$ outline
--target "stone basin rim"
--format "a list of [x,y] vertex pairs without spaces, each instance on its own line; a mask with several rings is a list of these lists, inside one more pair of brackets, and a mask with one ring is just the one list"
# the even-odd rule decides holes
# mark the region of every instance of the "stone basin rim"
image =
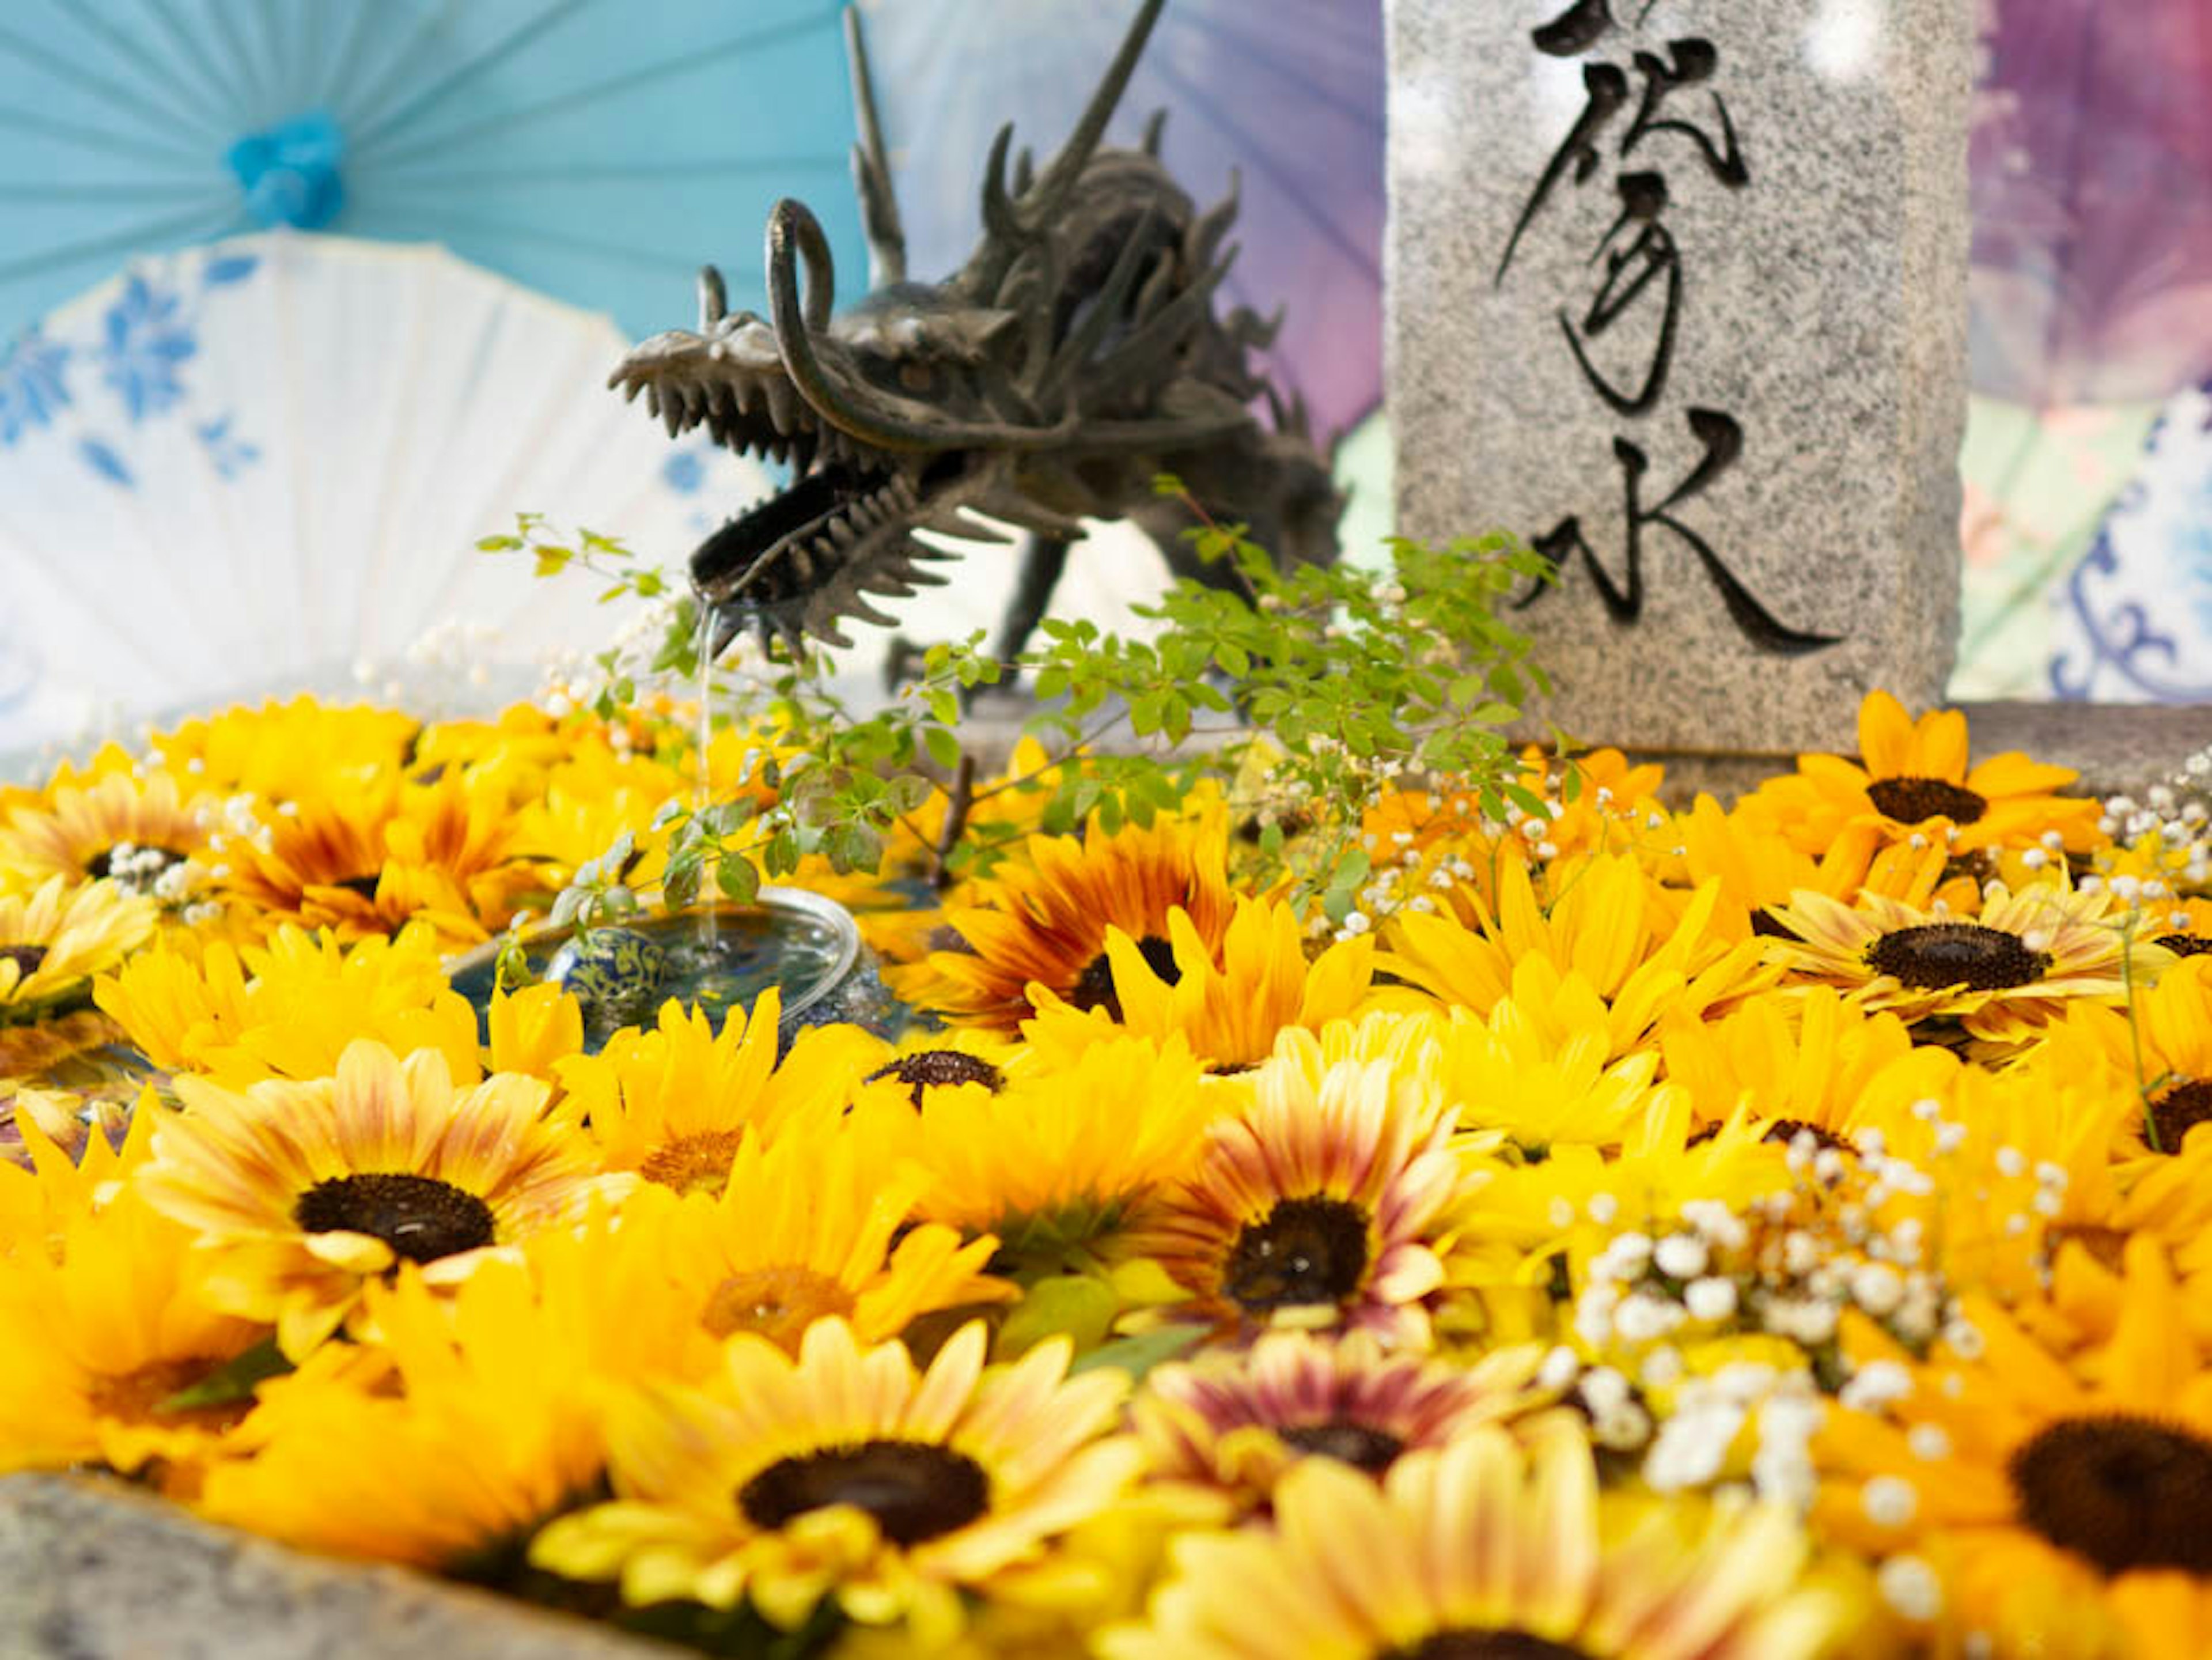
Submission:
[[[809,986],[781,1003],[779,1019],[785,1025],[830,994],[856,970],[864,945],[854,915],[841,903],[810,890],[768,885],[760,888],[752,903],[696,905],[674,911],[656,911],[604,926],[665,928],[713,915],[715,918],[748,916],[779,911],[797,915],[828,930],[833,939],[834,952]],[[494,939],[444,960],[448,980],[490,966],[498,954],[501,941]],[[574,924],[532,929],[521,937],[526,951],[544,948],[549,955],[577,933]]]

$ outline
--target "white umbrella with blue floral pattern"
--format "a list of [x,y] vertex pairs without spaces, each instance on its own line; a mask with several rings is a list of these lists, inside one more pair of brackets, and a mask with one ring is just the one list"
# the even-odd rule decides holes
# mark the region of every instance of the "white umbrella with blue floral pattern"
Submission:
[[610,320],[532,292],[439,249],[276,233],[145,259],[25,331],[0,356],[0,753],[237,695],[351,686],[357,668],[403,664],[429,632],[512,681],[551,649],[597,649],[614,626],[587,581],[532,581],[526,562],[489,559],[473,550],[477,538],[512,529],[518,511],[619,535],[653,563],[677,564],[726,504],[766,488],[760,469],[697,438],[676,448],[604,386],[626,343]]

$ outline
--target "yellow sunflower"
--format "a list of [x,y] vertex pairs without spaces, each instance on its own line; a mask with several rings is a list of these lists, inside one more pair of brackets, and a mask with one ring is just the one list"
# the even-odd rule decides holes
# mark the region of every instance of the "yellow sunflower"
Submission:
[[616,1409],[608,1434],[616,1501],[558,1519],[540,1534],[531,1554],[537,1565],[577,1579],[619,1579],[626,1599],[639,1605],[681,1596],[725,1608],[745,1599],[777,1627],[797,1627],[826,1596],[862,1626],[908,1625],[923,1647],[957,1634],[964,1621],[961,1592],[989,1593],[1005,1580],[1048,1573],[1053,1540],[1112,1505],[1133,1477],[1143,1456],[1132,1439],[1111,1434],[1127,1380],[1110,1367],[1068,1379],[1069,1344],[1048,1341],[1010,1367],[985,1371],[986,1330],[972,1322],[946,1343],[924,1373],[896,1342],[864,1349],[842,1320],[814,1324],[796,1361],[774,1343],[747,1335],[731,1339],[718,1387],[648,1389]]
[[1079,1009],[1103,1007],[1115,1017],[1121,1009],[1105,946],[1108,929],[1117,927],[1137,940],[1139,952],[1158,972],[1172,968],[1169,915],[1182,909],[1210,953],[1217,953],[1233,911],[1227,882],[1225,815],[1212,811],[1193,820],[1163,815],[1148,827],[1130,824],[1109,836],[1094,818],[1083,837],[1030,837],[1021,861],[1010,860],[981,885],[981,903],[946,909],[946,922],[961,936],[965,950],[933,952],[923,963],[890,970],[892,987],[910,1002],[961,1024],[984,1025],[1011,1033],[1033,1012],[1027,988],[1036,983]]
[[2177,1154],[2197,1127],[2212,1120],[2212,957],[2183,958],[2163,973],[2154,985],[2137,985],[2132,1006],[2124,1011],[2096,1006],[2074,1006],[2049,1033],[2050,1046],[2074,1067],[2110,1067],[2124,1073],[2142,1097],[2143,1112],[2132,1116],[2127,1132],[2133,1148],[2159,1155]]
[[1378,1478],[1407,1453],[1448,1444],[1476,1426],[1522,1415],[1547,1399],[1531,1386],[1544,1352],[1534,1344],[1492,1351],[1468,1367],[1389,1353],[1364,1333],[1334,1341],[1297,1330],[1267,1333],[1248,1351],[1214,1351],[1194,1361],[1161,1365],[1148,1374],[1132,1408],[1133,1426],[1146,1448],[1152,1479],[1211,1486],[1232,1496],[1242,1511],[1261,1506],[1285,1472],[1308,1455],[1334,1457]]
[[1992,883],[1976,921],[1965,923],[1870,893],[1852,907],[1809,890],[1800,890],[1790,907],[1772,913],[1789,937],[1767,941],[1771,959],[1813,982],[1839,986],[1869,1010],[1890,1010],[1911,1025],[1931,1019],[1956,1020],[1970,1037],[2000,1043],[2021,1041],[2060,1015],[2070,999],[2122,1000],[2130,972],[2148,977],[2169,954],[2125,936],[2112,915],[2109,897],[2039,882],[2014,894]]
[[1967,720],[1956,710],[1929,711],[1915,721],[1893,696],[1878,689],[1868,694],[1858,714],[1862,765],[1835,756],[1801,755],[1797,772],[1769,781],[1740,803],[1737,811],[1756,833],[1780,836],[1804,853],[1818,855],[1853,827],[1873,824],[1892,842],[1921,835],[1960,856],[1984,849],[2031,848],[2051,835],[2069,852],[2086,852],[2100,841],[2099,803],[2057,794],[2078,776],[2069,769],[2038,763],[2017,751],[1996,756],[1968,770]]
[[1439,1078],[1447,1098],[1457,1105],[1459,1122],[1468,1128],[1500,1130],[1531,1159],[1542,1158],[1556,1143],[1618,1146],[1649,1114],[1662,1110],[1668,1086],[1655,1082],[1661,1056],[1655,1049],[1638,1049],[1613,1060],[1607,1009],[1577,976],[1571,976],[1542,1003],[1535,1002],[1540,973],[1516,973],[1516,983],[1530,995],[1527,1005],[1516,995],[1499,1000],[1483,1019],[1464,1006],[1454,1007],[1440,1026]]
[[1009,1067],[1005,1087],[995,1093],[975,1085],[929,1091],[916,1120],[913,1152],[933,1178],[921,1202],[922,1215],[974,1235],[994,1234],[1017,1256],[1053,1260],[1115,1241],[1151,1213],[1169,1186],[1194,1168],[1205,1146],[1206,1125],[1231,1104],[1233,1091],[1204,1078],[1202,1065],[1179,1037],[1159,1043],[1123,1037],[1091,1044],[1063,1066],[1033,1055]]
[[345,1047],[356,1038],[373,1037],[401,1054],[434,1048],[444,1054],[453,1077],[472,1082],[479,1076],[477,1017],[465,1000],[447,988],[434,932],[420,925],[343,944],[328,930],[316,935],[287,924],[258,946],[179,937],[140,954],[95,984],[94,999],[141,1050],[166,1069],[198,1073],[234,1088],[272,1075],[301,1079],[331,1076]]
[[1895,1609],[1948,1653],[1972,1645],[2002,1655],[2196,1657],[2212,1651],[2212,1364],[2191,1335],[2183,1302],[2155,1241],[2136,1238],[2124,1250],[2124,1307],[2109,1341],[2068,1362],[2049,1352],[1994,1303],[1969,1299],[1966,1325],[1924,1364],[1862,1328],[1847,1335],[1860,1378],[1881,1367],[1881,1408],[1833,1412],[1815,1444],[1826,1476],[1815,1519],[1826,1533],[1879,1560],[1878,1579]]
[[1449,1144],[1455,1127],[1433,1081],[1404,1075],[1385,1061],[1333,1066],[1316,1082],[1301,1065],[1270,1061],[1251,1074],[1250,1104],[1209,1127],[1203,1159],[1132,1241],[1132,1250],[1152,1256],[1188,1292],[1195,1310],[1229,1326],[1280,1324],[1368,1330],[1392,1346],[1426,1347],[1431,1336],[1426,1300],[1445,1283],[1439,1249],[1447,1244],[1451,1205],[1470,1179],[1461,1157]]
[[[200,1408],[173,1402],[263,1338],[266,1327],[216,1310],[200,1294],[204,1258],[191,1250],[191,1232],[150,1207],[127,1178],[143,1161],[157,1112],[150,1107],[139,1114],[123,1147],[111,1158],[94,1158],[97,1182],[46,1182],[50,1204],[39,1226],[45,1237],[26,1240],[0,1260],[0,1335],[10,1359],[0,1371],[0,1468],[58,1468],[97,1462],[127,1475],[149,1468],[171,1493],[186,1493],[246,1411],[246,1403]],[[66,1157],[27,1122],[22,1133],[33,1158],[47,1169],[68,1164]]]
[[299,800],[326,794],[333,786],[398,770],[422,727],[416,719],[399,711],[364,705],[328,706],[305,694],[283,704],[271,701],[254,708],[240,705],[216,715],[194,719],[153,737],[150,745],[167,770],[198,789],[221,793],[246,793],[274,801]]
[[1185,1535],[1172,1548],[1180,1576],[1153,1596],[1147,1625],[1112,1629],[1098,1645],[1108,1660],[1788,1660],[1821,1654],[1857,1626],[1860,1610],[1847,1595],[1807,1578],[1808,1543],[1797,1523],[1782,1509],[1601,1496],[1591,1450],[1577,1420],[1559,1413],[1528,1429],[1524,1444],[1497,1426],[1479,1426],[1445,1447],[1408,1454],[1378,1484],[1334,1458],[1303,1459],[1276,1487],[1273,1529]]
[[331,927],[344,939],[392,932],[416,917],[434,927],[448,949],[480,942],[508,921],[522,897],[542,889],[545,875],[516,843],[517,828],[497,788],[471,787],[464,774],[453,773],[427,785],[404,783],[396,774],[362,780],[345,790],[282,806],[258,836],[233,836],[223,842],[221,885],[246,924],[264,932],[288,921],[309,928]]
[[[1774,982],[1778,975],[1761,964],[1761,946],[1741,915],[1731,927],[1722,919],[1720,883],[1708,880],[1685,903],[1662,891],[1632,855],[1595,855],[1580,863],[1546,911],[1526,872],[1510,866],[1498,876],[1498,908],[1471,927],[1453,915],[1400,911],[1389,923],[1377,967],[1439,999],[1486,1015],[1500,999],[1513,994],[1531,1007],[1551,1002],[1553,988],[1573,976],[1587,985],[1608,1009],[1611,1054],[1617,1055],[1649,1043],[1662,1012],[1718,1012]],[[1522,976],[1542,974],[1544,988],[1531,994]]]
[[438,1292],[413,1268],[367,1286],[367,1309],[378,1337],[374,1349],[324,1348],[295,1374],[261,1386],[259,1406],[238,1436],[251,1456],[230,1458],[210,1470],[198,1506],[209,1517],[312,1550],[489,1578],[518,1564],[523,1546],[542,1521],[588,1493],[602,1472],[610,1368],[626,1374],[629,1355],[652,1350],[661,1310],[649,1302],[621,1308],[622,1338],[561,1290],[538,1286],[520,1263],[491,1262],[450,1296]]
[[215,805],[204,796],[186,801],[172,775],[158,771],[148,775],[110,773],[81,785],[57,785],[38,804],[16,806],[0,831],[0,886],[30,888],[55,875],[70,882],[112,877],[126,891],[155,897],[173,906],[186,902],[204,876],[205,850]]
[[671,1000],[663,1005],[653,1029],[619,1031],[598,1055],[577,1054],[553,1063],[564,1094],[557,1116],[579,1126],[608,1170],[635,1171],[644,1180],[684,1192],[720,1193],[748,1127],[772,1142],[787,1123],[827,1104],[833,1110],[848,1103],[860,1077],[854,1059],[862,1050],[836,1027],[811,1028],[801,1032],[779,1062],[780,993],[770,987],[749,1012],[732,1006],[718,1031],[706,1012]]
[[1869,1011],[1835,988],[1818,986],[1793,997],[1756,997],[1715,1021],[1671,1012],[1662,1019],[1660,1033],[1667,1078],[1687,1090],[1698,1117],[1710,1122],[1724,1120],[1741,1109],[1783,1126],[1838,1132],[1872,1077],[1911,1049],[1910,1033],[1893,1012]]
[[47,879],[28,896],[0,895],[0,1025],[36,1020],[88,995],[92,976],[112,969],[152,935],[157,917],[152,900],[126,893],[109,879],[73,885],[58,875]]
[[1240,896],[1216,954],[1181,908],[1170,909],[1167,921],[1170,960],[1161,966],[1124,930],[1112,927],[1105,935],[1105,951],[1119,1015],[1101,1006],[1080,1010],[1043,988],[1034,994],[1038,1012],[1022,1030],[1030,1043],[1045,1052],[1064,1055],[1120,1030],[1158,1039],[1179,1033],[1215,1072],[1232,1073],[1264,1061],[1285,1027],[1318,1028],[1328,1021],[1357,1014],[1373,978],[1374,940],[1368,935],[1334,944],[1309,963],[1294,909]]
[[659,1262],[672,1294],[690,1313],[702,1337],[719,1341],[741,1330],[764,1336],[795,1354],[807,1329],[820,1317],[842,1317],[865,1344],[898,1336],[921,1313],[1005,1300],[1013,1289],[983,1273],[999,1242],[988,1234],[964,1244],[957,1231],[939,1223],[908,1225],[931,1177],[861,1115],[858,1121],[832,1109],[793,1124],[782,1139],[765,1146],[756,1131],[744,1131],[720,1195],[677,1195],[659,1187],[643,1187],[625,1204],[618,1249]]
[[594,1193],[619,1194],[634,1178],[601,1174],[588,1146],[543,1116],[546,1086],[535,1080],[502,1074],[458,1093],[443,1056],[433,1049],[400,1059],[382,1044],[363,1039],[346,1048],[333,1079],[307,1082],[268,1079],[240,1092],[187,1075],[176,1081],[187,1110],[164,1122],[155,1134],[154,1158],[137,1177],[150,1202],[201,1233],[201,1247],[215,1255],[206,1280],[209,1297],[232,1313],[275,1322],[284,1353],[298,1359],[359,1314],[363,1285],[404,1260],[418,1263],[433,1283],[447,1286],[465,1279],[488,1256],[581,1211]]

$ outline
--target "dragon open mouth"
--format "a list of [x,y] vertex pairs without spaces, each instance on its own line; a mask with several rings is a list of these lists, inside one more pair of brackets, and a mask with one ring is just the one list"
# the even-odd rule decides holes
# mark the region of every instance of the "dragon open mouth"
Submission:
[[617,369],[612,382],[634,401],[639,395],[674,437],[702,427],[720,447],[761,460],[788,464],[790,483],[712,532],[690,556],[692,586],[715,617],[709,648],[717,657],[744,628],[798,645],[805,635],[846,644],[835,623],[840,614],[884,623],[893,620],[862,599],[862,592],[901,598],[939,580],[918,566],[950,556],[910,539],[917,523],[952,508],[974,463],[966,452],[890,453],[854,437],[825,419],[800,395],[784,372],[771,331],[759,319],[740,314],[716,320],[705,335],[678,331],[646,342]]

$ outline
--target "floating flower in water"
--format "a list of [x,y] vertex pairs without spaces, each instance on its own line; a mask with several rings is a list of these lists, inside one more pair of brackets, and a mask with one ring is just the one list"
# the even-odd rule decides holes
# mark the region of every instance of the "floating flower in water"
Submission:
[[1106,948],[1108,929],[1117,927],[1135,941],[1144,960],[1163,978],[1175,971],[1169,914],[1182,909],[1210,952],[1217,952],[1233,911],[1227,880],[1225,818],[1212,812],[1191,823],[1163,815],[1147,828],[1132,824],[1109,835],[1094,820],[1083,838],[1034,836],[1025,844],[1026,862],[1003,868],[985,884],[975,904],[946,909],[945,921],[964,941],[965,950],[933,952],[924,963],[894,972],[895,989],[959,1024],[985,1024],[1011,1034],[1033,1011],[1027,988],[1035,982],[1079,1009],[1101,1008],[1117,1019],[1121,1009]]
[[1821,1654],[1857,1612],[1844,1595],[1802,1579],[1809,1553],[1802,1529],[1782,1509],[1658,1505],[1601,1499],[1589,1447],[1574,1420],[1561,1414],[1522,1445],[1500,1428],[1480,1427],[1445,1448],[1408,1454],[1379,1485],[1335,1459],[1304,1459],[1278,1483],[1273,1529],[1187,1535],[1173,1550],[1180,1576],[1154,1596],[1148,1625],[1111,1632],[1100,1646],[1110,1660],[1297,1660],[1317,1655],[1406,1657],[1406,1660],[1612,1660],[1678,1654],[1781,1660]]
[[2182,1302],[2156,1242],[2140,1237],[2126,1246],[2124,1306],[2110,1340],[2070,1361],[2045,1349],[2003,1310],[1984,1300],[1969,1304],[1968,1320],[1926,1364],[1860,1329],[1851,1349],[1862,1408],[1832,1414],[1818,1441],[1826,1481],[1818,1517],[1824,1529],[1879,1561],[1878,1578],[1895,1612],[1938,1644],[1954,1648],[1976,1633],[1998,1653],[2197,1655],[2212,1646],[2212,1368],[2189,1335]]
[[177,1082],[186,1107],[156,1132],[154,1158],[137,1178],[149,1202],[199,1232],[201,1246],[216,1257],[208,1271],[207,1295],[228,1311],[275,1323],[284,1353],[298,1359],[358,1314],[363,1286],[403,1261],[418,1263],[433,1283],[450,1286],[531,1231],[575,1216],[595,1194],[619,1194],[635,1178],[602,1175],[588,1148],[543,1116],[546,1087],[532,1079],[500,1074],[458,1095],[443,1056],[427,1049],[401,1059],[383,1045],[362,1039],[347,1049],[332,1079],[305,1083],[270,1079],[237,1091],[186,1076]]
[[1953,1019],[1972,1037],[1998,1043],[2018,1042],[2061,1014],[2070,998],[2123,1000],[2130,971],[2148,977],[2168,956],[2129,938],[2118,925],[2106,895],[2038,883],[2013,894],[1993,882],[1976,921],[1965,923],[1868,893],[1856,906],[1845,906],[1823,895],[1802,890],[1790,909],[1774,913],[1790,937],[1769,941],[1772,959],[1812,979],[1844,988],[1867,1008],[1892,1010],[1908,1023]]
[[1802,756],[1796,773],[1768,781],[1740,805],[1738,812],[1755,832],[1781,836],[1802,851],[1818,856],[1853,828],[1873,824],[1890,841],[1921,836],[1960,855],[1984,849],[2036,848],[2049,836],[2068,851],[2084,852],[2099,841],[2097,803],[2057,794],[2078,775],[2069,769],[2037,763],[2018,752],[1999,755],[1968,770],[1968,722],[1958,710],[1930,711],[1915,721],[1893,696],[1877,689],[1863,702],[1858,721],[1863,766],[1834,756]]
[[1370,1330],[1390,1344],[1426,1347],[1431,1335],[1425,1300],[1442,1287],[1449,1205],[1469,1178],[1460,1155],[1448,1145],[1455,1125],[1431,1081],[1401,1077],[1388,1061],[1334,1066],[1316,1082],[1300,1067],[1271,1062],[1253,1073],[1251,1104],[1209,1128],[1204,1158],[1133,1243],[1190,1292],[1194,1310],[1231,1327],[1278,1324]]
[[705,1390],[659,1386],[617,1408],[608,1435],[616,1500],[553,1522],[531,1551],[537,1565],[577,1579],[617,1579],[634,1605],[684,1597],[725,1608],[746,1599],[776,1627],[797,1628],[826,1597],[862,1625],[908,1625],[923,1648],[957,1635],[965,1621],[960,1595],[1048,1569],[1050,1541],[1111,1505],[1134,1476],[1142,1456],[1132,1440],[1109,1434],[1127,1384],[1111,1370],[1069,1379],[1066,1341],[1042,1343],[1013,1366],[985,1371],[983,1326],[963,1327],[921,1371],[901,1344],[862,1348],[843,1322],[828,1319],[812,1327],[796,1360],[765,1339],[741,1335],[727,1346],[725,1375]]
[[1264,1335],[1249,1351],[1217,1353],[1194,1362],[1161,1366],[1148,1375],[1132,1411],[1154,1479],[1217,1486],[1235,1496],[1244,1509],[1261,1505],[1285,1473],[1306,1456],[1331,1456],[1378,1478],[1405,1454],[1447,1444],[1475,1426],[1532,1411],[1545,1397],[1531,1386],[1543,1351],[1533,1345],[1497,1351],[1465,1368],[1412,1355],[1391,1355],[1365,1333],[1333,1341],[1295,1330]]

